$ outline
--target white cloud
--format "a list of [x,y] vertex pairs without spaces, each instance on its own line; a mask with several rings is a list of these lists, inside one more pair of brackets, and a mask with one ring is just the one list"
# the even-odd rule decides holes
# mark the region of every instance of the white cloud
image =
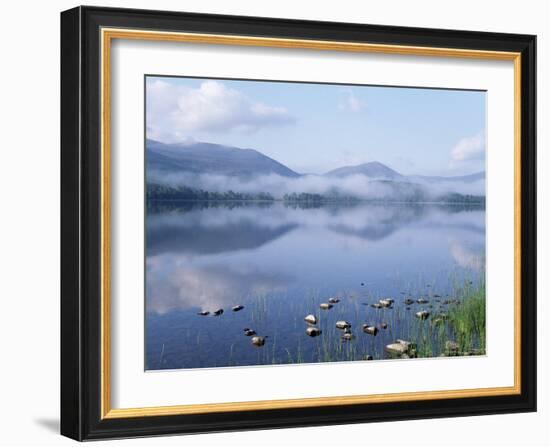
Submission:
[[465,162],[473,160],[480,160],[484,158],[485,154],[485,136],[484,131],[474,136],[463,138],[451,149],[451,157],[453,162]]
[[346,98],[340,103],[339,107],[341,110],[345,110],[350,111],[356,113],[364,109],[365,103],[355,96],[352,90],[346,90]]
[[147,137],[165,142],[179,142],[193,134],[199,133],[234,132],[254,132],[264,127],[277,126],[293,123],[294,119],[285,108],[272,106],[253,100],[237,90],[228,87],[220,81],[206,80],[202,82],[198,88],[191,88],[175,85],[159,79],[147,81]]

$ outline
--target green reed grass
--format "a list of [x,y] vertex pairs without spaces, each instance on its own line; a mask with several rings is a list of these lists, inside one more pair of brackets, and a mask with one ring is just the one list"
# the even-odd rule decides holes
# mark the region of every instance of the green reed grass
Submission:
[[[256,355],[257,364],[288,364],[312,362],[334,362],[364,360],[367,355],[372,355],[375,360],[389,358],[385,352],[385,345],[398,339],[404,339],[416,344],[417,357],[436,357],[446,354],[446,342],[453,341],[459,345],[458,355],[485,354],[486,332],[485,283],[481,282],[474,284],[468,281],[461,284],[457,279],[451,296],[441,296],[439,304],[434,296],[438,290],[432,282],[430,289],[414,288],[409,284],[403,285],[407,295],[398,295],[392,308],[375,309],[369,305],[383,297],[366,290],[359,293],[339,293],[340,302],[329,310],[321,310],[318,305],[329,298],[318,291],[312,290],[302,300],[272,299],[264,293],[250,300],[251,321],[255,327],[265,324],[271,317],[280,318],[284,307],[287,312],[289,307],[293,315],[290,326],[293,331],[303,332],[294,346],[281,346],[281,339],[276,332],[270,333],[267,345],[258,349]],[[317,325],[323,331],[320,336],[313,338],[305,336],[306,325],[302,318],[311,313],[317,317]],[[342,331],[336,328],[334,322],[340,319],[348,320],[352,323],[353,341],[341,340]],[[363,333],[361,323],[377,325],[383,322],[388,323],[388,329],[379,329],[379,335],[374,336]],[[420,295],[430,300],[426,305],[413,304],[408,311],[402,301],[409,295],[416,300]],[[418,319],[414,314],[424,308],[432,314],[425,320]],[[230,363],[237,364],[234,349],[231,345]],[[442,302],[448,299],[459,300],[446,305]],[[197,345],[202,341],[199,332],[197,336]]]

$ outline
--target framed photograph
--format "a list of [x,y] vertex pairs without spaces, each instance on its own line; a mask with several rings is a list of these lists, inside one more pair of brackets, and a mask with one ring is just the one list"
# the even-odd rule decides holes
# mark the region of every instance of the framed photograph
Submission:
[[61,433],[78,440],[536,411],[536,319],[535,36],[89,7],[80,7],[61,13],[62,349]]

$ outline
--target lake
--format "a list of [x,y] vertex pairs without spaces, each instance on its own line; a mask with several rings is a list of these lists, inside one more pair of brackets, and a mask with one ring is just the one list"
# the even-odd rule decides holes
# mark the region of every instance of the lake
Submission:
[[[438,356],[445,351],[445,343],[458,337],[446,320],[460,294],[485,282],[485,208],[458,205],[357,203],[347,204],[325,204],[270,202],[165,202],[148,202],[146,225],[146,370],[363,360],[370,356],[375,360],[388,358],[387,345],[400,338],[419,344],[418,356]],[[313,314],[322,333],[319,337],[307,336],[304,316]],[[334,326],[339,319],[351,323],[352,341],[341,340],[343,332]],[[244,333],[246,327],[267,338],[264,346],[256,347]],[[471,346],[484,346],[484,329],[468,339]],[[327,302],[331,296],[340,299],[330,310],[321,310],[318,304]],[[380,328],[375,336],[364,333],[360,326],[366,323]],[[387,296],[395,301],[389,308],[371,306]],[[212,312],[223,308],[223,315],[198,316],[201,311]],[[423,309],[432,316],[425,321],[414,314]],[[238,304],[245,307],[236,313],[230,309]],[[406,305],[406,298],[415,302]],[[419,298],[427,303],[416,303]]]

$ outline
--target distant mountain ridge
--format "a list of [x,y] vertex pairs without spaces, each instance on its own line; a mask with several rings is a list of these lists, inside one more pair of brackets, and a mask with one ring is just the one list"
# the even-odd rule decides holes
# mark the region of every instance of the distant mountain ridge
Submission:
[[195,143],[167,144],[148,139],[146,143],[146,161],[148,169],[158,171],[165,174],[176,173],[183,171],[199,174],[203,173],[242,177],[273,174],[291,178],[301,176],[289,168],[253,149],[244,149],[216,144],[199,142]]
[[351,166],[346,166],[335,169],[325,174],[326,176],[341,177],[345,177],[351,175],[364,175],[371,178],[389,180],[400,180],[405,179],[403,175],[383,164],[379,162],[370,162]]
[[[146,162],[148,171],[157,171],[162,174],[186,172],[197,174],[214,174],[241,177],[252,177],[262,175],[275,174],[283,177],[294,178],[313,174],[300,174],[281,163],[255,150],[202,142],[168,144],[146,139]],[[320,176],[342,178],[354,175],[363,175],[374,180],[385,180],[409,183],[426,183],[430,184],[459,182],[470,183],[485,179],[485,172],[479,172],[467,175],[457,176],[448,176],[404,175],[377,161],[348,166],[344,166],[330,171]]]

